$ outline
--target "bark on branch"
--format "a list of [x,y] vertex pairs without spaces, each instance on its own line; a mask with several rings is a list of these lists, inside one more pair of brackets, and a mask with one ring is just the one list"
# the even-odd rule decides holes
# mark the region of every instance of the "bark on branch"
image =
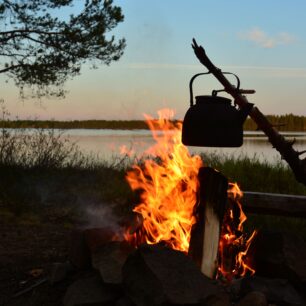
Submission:
[[[280,153],[282,158],[287,161],[295,176],[296,180],[306,186],[306,158],[300,159],[301,152],[296,151],[293,147],[293,143],[285,139],[271,124],[265,116],[261,113],[257,107],[253,107],[249,114],[249,115],[257,125],[267,136],[270,142],[276,150]],[[194,50],[195,54],[199,60],[217,79],[224,87],[225,91],[231,95],[235,99],[235,103],[241,108],[245,107],[248,102],[247,98],[229,82],[220,69],[215,66],[214,65],[207,56],[203,47],[197,45],[197,44],[194,38],[192,46]]]

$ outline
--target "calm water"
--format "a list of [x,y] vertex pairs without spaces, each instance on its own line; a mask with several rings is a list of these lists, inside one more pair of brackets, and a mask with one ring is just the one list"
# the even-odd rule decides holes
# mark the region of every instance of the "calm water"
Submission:
[[[146,130],[101,130],[79,129],[65,131],[65,134],[69,139],[77,143],[81,150],[87,153],[93,153],[104,159],[109,160],[115,156],[120,156],[120,147],[124,146],[128,149],[138,154],[142,153],[155,143],[150,131]],[[252,157],[256,155],[263,160],[267,160],[272,163],[281,160],[278,153],[267,140],[263,133],[259,132],[245,132],[243,146],[239,148],[211,148],[189,147],[190,153],[215,152],[218,154],[222,154],[238,156],[243,154]],[[297,139],[294,148],[298,150],[306,150],[306,132],[288,132],[283,133],[287,139]]]

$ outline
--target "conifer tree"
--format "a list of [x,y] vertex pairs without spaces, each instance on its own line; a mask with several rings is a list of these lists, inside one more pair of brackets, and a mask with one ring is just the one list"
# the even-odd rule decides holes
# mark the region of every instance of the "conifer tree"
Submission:
[[5,74],[7,80],[12,79],[20,90],[21,97],[30,95],[35,97],[50,96],[64,96],[65,91],[63,86],[67,80],[79,74],[82,64],[89,62],[92,68],[96,68],[100,63],[109,64],[113,61],[117,61],[122,55],[125,47],[125,42],[124,38],[116,40],[114,36],[109,34],[124,18],[120,7],[113,5],[113,0],[86,0],[82,1],[72,0],[0,0],[0,73]]

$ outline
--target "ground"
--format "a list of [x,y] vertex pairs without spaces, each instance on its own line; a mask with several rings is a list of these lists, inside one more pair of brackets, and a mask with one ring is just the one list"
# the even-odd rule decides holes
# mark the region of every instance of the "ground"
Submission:
[[15,294],[47,276],[49,270],[52,263],[57,262],[66,262],[69,245],[69,235],[70,229],[60,224],[56,223],[36,224],[37,225],[8,222],[6,219],[3,223],[0,218],[0,235],[1,239],[0,248],[0,305],[6,306],[29,305],[33,306],[56,305],[61,305],[63,296],[67,287],[70,282],[68,280],[52,286],[49,282],[45,282],[29,292],[18,297],[14,297]]

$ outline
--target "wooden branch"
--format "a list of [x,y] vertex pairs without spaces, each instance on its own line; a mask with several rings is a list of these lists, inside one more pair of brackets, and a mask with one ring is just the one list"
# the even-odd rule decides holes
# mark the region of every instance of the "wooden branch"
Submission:
[[14,65],[7,67],[3,69],[0,69],[0,73],[5,73],[11,70],[15,70],[14,69],[24,66],[21,64],[17,65]]
[[[249,115],[254,121],[261,130],[267,135],[270,142],[276,150],[280,153],[282,158],[287,161],[295,176],[296,180],[306,186],[306,158],[302,159],[299,158],[300,154],[292,148],[292,143],[286,140],[271,124],[265,116],[261,113],[257,107],[253,107],[250,112]],[[247,98],[229,82],[220,69],[214,66],[214,65],[207,56],[202,46],[198,46],[195,40],[193,38],[193,44],[192,46],[196,55],[199,60],[217,79],[224,87],[225,91],[231,95],[235,99],[235,103],[239,105],[240,109],[246,107],[248,102]]]
[[44,31],[33,29],[17,29],[15,30],[6,31],[2,31],[1,30],[0,35],[9,35],[19,33],[24,33],[31,34],[31,33],[47,35],[55,35],[64,34],[60,32],[52,32]]
[[192,227],[190,244],[188,253],[199,267],[204,275],[212,279],[216,278],[218,266],[219,245],[221,230],[227,199],[228,180],[219,172],[209,167],[200,168],[198,176],[200,185],[199,190],[199,199],[194,211],[196,222]]
[[12,297],[16,298],[25,294],[31,291],[42,284],[43,284],[48,281],[48,278],[46,277],[44,278],[43,278],[35,282],[35,283],[28,287],[20,291],[13,295],[15,296]]
[[278,215],[282,216],[291,217],[306,218],[306,196],[281,194],[267,193],[245,191],[242,200],[244,212],[249,213],[261,214],[268,215]]

